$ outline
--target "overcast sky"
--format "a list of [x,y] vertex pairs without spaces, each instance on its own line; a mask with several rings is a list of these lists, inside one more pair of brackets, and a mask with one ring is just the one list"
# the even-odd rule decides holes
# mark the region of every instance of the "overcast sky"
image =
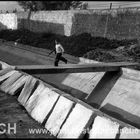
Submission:
[[[110,7],[110,3],[112,3],[112,8],[125,7],[135,7],[140,6],[140,2],[136,1],[117,1],[119,2],[115,1],[85,1],[89,3],[89,9],[106,9]],[[3,12],[8,10],[9,11],[13,11],[15,8],[19,11],[23,10],[22,9],[18,4],[16,1],[0,1],[0,10],[4,11]]]
[[16,9],[21,11],[22,9],[18,4],[16,1],[0,1],[0,10],[4,11],[8,11],[6,10],[10,11],[14,10],[16,7]]

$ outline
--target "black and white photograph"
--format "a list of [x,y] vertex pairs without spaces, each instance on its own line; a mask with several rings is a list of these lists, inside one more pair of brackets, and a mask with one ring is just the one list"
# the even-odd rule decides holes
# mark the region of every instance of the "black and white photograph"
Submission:
[[0,138],[8,139],[15,138],[13,139],[23,138],[34,139],[38,138],[49,139],[135,139],[140,139],[140,1],[47,1],[0,1]]

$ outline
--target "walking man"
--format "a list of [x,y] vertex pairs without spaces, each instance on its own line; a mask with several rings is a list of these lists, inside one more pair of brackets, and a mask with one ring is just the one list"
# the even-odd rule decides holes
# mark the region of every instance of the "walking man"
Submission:
[[55,40],[55,50],[53,50],[53,51],[48,54],[50,54],[55,51],[56,56],[54,64],[54,66],[58,66],[58,64],[60,60],[66,63],[67,65],[67,59],[66,59],[62,56],[64,52],[64,49],[60,43],[59,40]]

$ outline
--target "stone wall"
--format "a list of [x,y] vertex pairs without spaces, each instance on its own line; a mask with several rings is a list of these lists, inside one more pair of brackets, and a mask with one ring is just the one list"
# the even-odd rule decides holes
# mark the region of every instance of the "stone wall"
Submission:
[[[104,37],[104,36],[111,39],[127,39],[138,38],[140,34],[140,13],[140,9],[132,8],[134,9],[115,9],[110,11],[108,10],[94,10],[76,13],[74,14],[74,18],[71,34],[80,34],[84,32],[91,33],[93,37],[94,36],[100,36]],[[105,31],[106,29],[106,33],[105,35]],[[108,21],[107,19],[108,17]]]
[[92,36],[100,36],[104,37],[104,36],[111,39],[130,39],[139,38],[140,32],[140,9],[138,8],[131,8],[129,9],[115,9],[108,11],[110,10],[73,10],[69,11],[65,10],[61,11],[40,11],[35,13],[33,12],[31,13],[30,20],[28,20],[28,12],[23,12],[15,14],[0,14],[0,20],[1,24],[0,28],[3,29],[8,28],[12,29],[23,28],[28,29],[35,32],[43,32],[54,33],[69,36],[75,34],[79,34],[87,32],[87,33],[91,33]]
[[67,35],[67,36],[71,35],[71,30],[72,22],[73,12],[69,11],[42,11],[38,12],[35,12],[37,13],[32,12],[30,18],[30,22],[28,22],[27,17],[28,17],[28,13],[21,13],[17,14],[18,20],[18,28],[24,28],[28,29],[32,31],[39,32],[46,32],[59,34],[63,35]]

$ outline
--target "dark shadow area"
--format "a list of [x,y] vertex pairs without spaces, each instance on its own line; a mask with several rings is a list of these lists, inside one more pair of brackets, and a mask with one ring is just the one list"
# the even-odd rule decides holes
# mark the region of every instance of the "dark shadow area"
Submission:
[[27,29],[34,32],[42,32],[53,33],[63,35],[65,35],[64,26],[64,24],[55,23],[49,22],[40,21],[30,20],[29,23],[27,19],[21,19],[19,20],[18,18],[18,29]]
[[90,93],[89,97],[88,97],[86,102],[92,106],[96,108],[99,108],[100,106],[115,84],[120,76],[122,75],[122,71],[120,68],[120,71],[118,71],[106,72],[102,78],[98,83],[91,93]]
[[15,91],[13,96],[17,97],[18,98],[20,94],[24,87],[25,83],[21,86]]
[[112,105],[108,103],[107,104],[100,108],[100,112],[101,111],[115,118],[117,118],[117,119],[129,124],[133,126],[138,128],[139,130],[140,128],[140,117],[130,113],[131,112],[128,112],[122,109]]

